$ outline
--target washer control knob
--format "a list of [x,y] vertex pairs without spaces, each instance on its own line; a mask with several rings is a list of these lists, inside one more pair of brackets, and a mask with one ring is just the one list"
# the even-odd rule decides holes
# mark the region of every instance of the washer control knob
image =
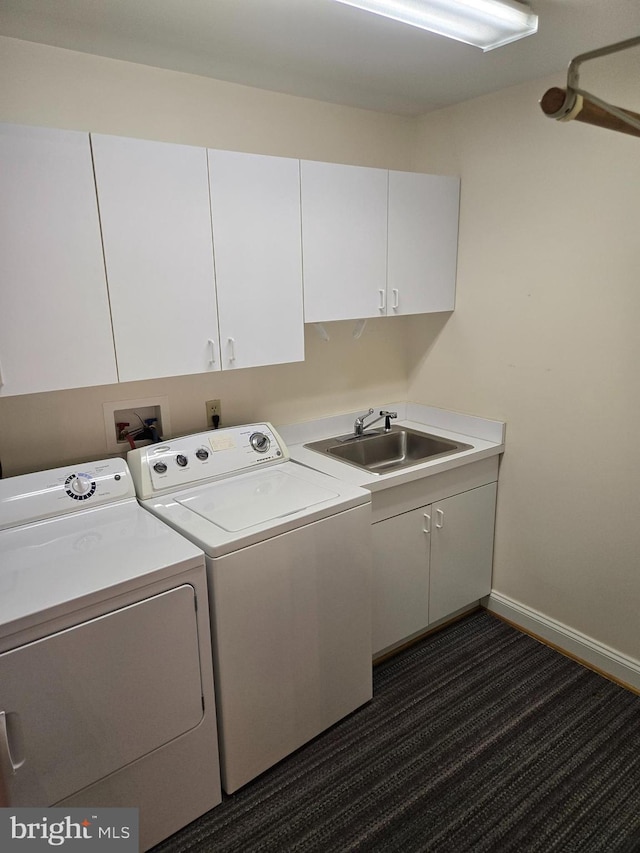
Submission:
[[165,462],[159,461],[153,465],[154,470],[159,474],[164,474],[167,470],[167,466]]
[[182,467],[186,467],[188,463],[188,460],[186,456],[182,454],[178,454],[176,457],[176,462],[178,466]]
[[257,432],[250,435],[250,443],[252,448],[259,453],[266,453],[270,447],[270,439],[263,433]]
[[198,459],[203,461],[207,459],[209,456],[209,452],[206,448],[202,447],[197,450],[195,455]]

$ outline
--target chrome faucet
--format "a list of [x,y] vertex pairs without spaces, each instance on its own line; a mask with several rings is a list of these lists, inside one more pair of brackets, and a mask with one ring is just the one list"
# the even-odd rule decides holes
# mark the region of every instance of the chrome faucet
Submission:
[[[354,436],[363,436],[365,429],[365,419],[374,413],[374,409],[370,408],[368,412],[360,416],[356,417],[354,425]],[[397,418],[397,412],[390,412],[385,410],[381,410],[378,417],[372,421],[366,426],[370,427],[379,420],[384,417],[385,419],[385,424],[384,428],[385,432],[389,432],[391,429],[391,418]]]

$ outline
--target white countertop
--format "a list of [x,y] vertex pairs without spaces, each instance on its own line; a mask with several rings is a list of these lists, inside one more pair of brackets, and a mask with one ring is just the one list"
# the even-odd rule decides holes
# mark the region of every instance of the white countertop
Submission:
[[[361,486],[373,492],[453,469],[503,452],[505,448],[505,426],[503,422],[462,414],[419,404],[403,403],[384,403],[375,407],[376,413],[382,409],[398,412],[398,418],[391,423],[472,445],[470,449],[385,474],[375,474],[341,461],[327,454],[307,449],[304,444],[352,432],[356,416],[364,414],[361,410],[297,424],[278,426],[278,431],[287,445],[292,460],[357,486]],[[374,427],[381,427],[380,420]]]

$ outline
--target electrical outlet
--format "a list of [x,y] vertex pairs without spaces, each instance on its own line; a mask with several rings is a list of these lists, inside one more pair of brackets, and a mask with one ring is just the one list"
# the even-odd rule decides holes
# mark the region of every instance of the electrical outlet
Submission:
[[221,417],[221,403],[219,399],[215,400],[206,401],[206,420],[208,428],[213,428],[214,426],[213,416]]

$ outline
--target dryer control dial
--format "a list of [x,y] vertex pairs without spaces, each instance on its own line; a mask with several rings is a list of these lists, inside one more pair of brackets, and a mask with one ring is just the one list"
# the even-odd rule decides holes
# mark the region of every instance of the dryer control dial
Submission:
[[252,448],[259,453],[265,453],[269,450],[271,442],[269,438],[262,432],[255,432],[250,437],[250,443]]
[[65,490],[68,496],[75,500],[87,500],[96,492],[96,483],[89,474],[79,473],[73,473],[66,478],[65,483]]

